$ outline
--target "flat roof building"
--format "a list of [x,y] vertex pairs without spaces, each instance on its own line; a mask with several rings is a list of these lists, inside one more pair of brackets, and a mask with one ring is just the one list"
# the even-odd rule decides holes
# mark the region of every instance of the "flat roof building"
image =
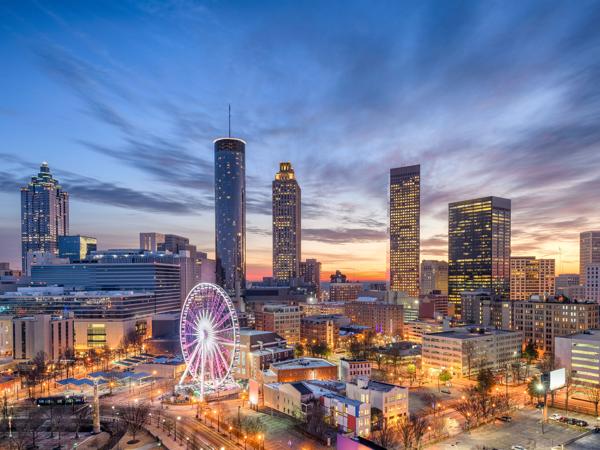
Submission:
[[429,371],[432,375],[445,369],[450,370],[453,375],[459,377],[470,376],[485,368],[493,370],[504,369],[506,365],[519,359],[522,346],[522,333],[518,332],[480,328],[475,327],[449,330],[437,333],[426,334],[422,335],[422,366],[424,371]]

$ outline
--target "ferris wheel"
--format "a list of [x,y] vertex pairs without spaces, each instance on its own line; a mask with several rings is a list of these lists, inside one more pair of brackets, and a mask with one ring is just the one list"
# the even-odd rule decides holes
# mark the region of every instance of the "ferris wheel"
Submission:
[[180,323],[180,337],[182,353],[186,364],[186,368],[179,382],[179,387],[190,387],[199,388],[201,401],[207,391],[212,392],[217,391],[232,379],[231,375],[239,356],[239,322],[233,303],[225,291],[219,286],[208,283],[200,283],[193,288],[187,296],[182,309]]

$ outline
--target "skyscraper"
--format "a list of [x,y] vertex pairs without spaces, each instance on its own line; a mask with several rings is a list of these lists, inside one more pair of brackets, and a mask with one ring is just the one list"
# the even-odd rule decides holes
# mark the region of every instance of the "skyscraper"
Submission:
[[447,295],[448,289],[448,264],[446,261],[430,260],[423,260],[421,263],[420,286],[421,295],[426,295],[431,293],[438,290],[440,294]]
[[245,288],[246,274],[246,203],[245,180],[245,141],[235,138],[228,137],[214,140],[215,162],[215,225],[216,275],[217,283],[230,292]]
[[279,169],[272,183],[272,228],[273,250],[273,276],[275,280],[287,282],[292,278],[299,278],[299,265],[301,254],[301,189],[295,177],[294,171],[290,162],[282,162]]
[[68,234],[69,222],[68,195],[59,184],[57,180],[53,178],[47,163],[43,162],[37,176],[32,177],[28,185],[21,188],[21,229],[22,251],[22,267],[24,272],[28,274],[27,255],[28,251],[37,252],[48,252],[56,255],[58,251],[58,236]]
[[449,204],[448,252],[449,262],[448,284],[449,288],[449,302],[455,305],[455,313],[460,314],[462,292],[485,289],[502,299],[509,299],[510,278],[511,200],[497,197],[486,197],[458,202]]
[[396,291],[402,291],[411,296],[417,297],[419,293],[420,236],[420,165],[409,166],[391,169],[390,174],[390,203],[389,207],[390,221],[390,289]]
[[589,231],[580,233],[580,285],[586,285],[586,266],[589,264],[593,264],[600,263],[600,231]]

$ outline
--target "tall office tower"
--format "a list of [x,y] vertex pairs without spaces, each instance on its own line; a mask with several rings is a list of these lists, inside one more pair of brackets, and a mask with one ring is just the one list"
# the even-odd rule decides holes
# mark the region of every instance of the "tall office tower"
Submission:
[[290,162],[282,162],[279,169],[272,183],[272,228],[273,250],[273,277],[276,281],[287,282],[291,279],[299,277],[299,265],[301,254],[301,189],[295,177],[294,171]]
[[532,295],[538,295],[544,298],[555,295],[555,259],[537,259],[533,256],[525,256],[523,257],[510,257],[510,300],[529,300]]
[[600,263],[600,231],[589,231],[580,233],[580,268],[579,272],[580,276],[580,284],[585,286],[586,282],[586,266],[589,264],[593,264]]
[[420,165],[409,166],[391,169],[390,174],[390,202],[389,206],[390,224],[390,290],[402,291],[411,296],[417,297],[419,293],[420,234]]
[[501,299],[509,299],[510,281],[511,203],[509,199],[494,197],[483,197],[449,204],[448,253],[449,261],[448,276],[449,302],[455,306],[455,314],[460,315],[462,292],[484,289]]
[[214,140],[215,162],[215,227],[216,275],[217,283],[230,292],[234,292],[245,288],[246,274],[246,203],[245,180],[245,141],[235,138],[228,137]]
[[47,252],[56,255],[58,251],[58,236],[67,235],[69,226],[68,193],[63,190],[56,179],[52,177],[47,163],[43,162],[37,176],[32,177],[28,185],[21,188],[21,229],[22,251],[22,267],[24,273],[29,273],[27,265],[27,252]]
[[424,260],[421,262],[420,285],[420,290],[422,295],[426,295],[436,291],[443,295],[447,295],[448,289],[448,264],[446,261],[430,260]]

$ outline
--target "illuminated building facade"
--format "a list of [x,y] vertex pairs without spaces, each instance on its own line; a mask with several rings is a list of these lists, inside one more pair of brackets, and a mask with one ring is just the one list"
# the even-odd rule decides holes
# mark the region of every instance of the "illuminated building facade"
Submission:
[[600,231],[588,231],[580,233],[580,284],[585,286],[586,282],[586,266],[589,264],[593,264],[600,263]]
[[62,189],[57,180],[53,178],[47,163],[43,162],[37,176],[32,177],[28,185],[21,188],[21,230],[22,252],[22,266],[23,272],[28,274],[27,257],[27,252],[45,252],[58,255],[58,236],[68,235],[69,223],[68,194]]
[[533,295],[537,295],[546,297],[555,295],[555,259],[537,259],[532,256],[526,256],[524,257],[511,257],[510,262],[510,300],[527,300]]
[[272,183],[272,228],[273,250],[273,278],[278,281],[288,282],[293,278],[299,277],[300,272],[299,267],[301,252],[301,189],[295,177],[294,171],[290,162],[282,162],[279,169]]
[[304,283],[314,287],[317,298],[320,298],[320,287],[321,267],[321,263],[315,259],[310,259],[310,258],[299,263],[299,276]]
[[409,166],[391,169],[390,174],[390,203],[389,207],[390,221],[390,290],[406,292],[409,296],[419,296],[420,231],[420,165]]
[[449,203],[448,254],[449,258],[448,277],[449,302],[455,306],[455,314],[460,315],[462,291],[489,290],[491,294],[503,299],[509,299],[510,281],[511,206],[511,200],[497,197],[486,197],[453,203]]
[[243,140],[229,137],[214,140],[215,162],[215,239],[216,261],[216,275],[217,283],[230,292],[245,288],[246,274],[246,202],[245,179],[245,144]]
[[58,248],[59,258],[68,258],[71,262],[84,260],[93,252],[97,250],[97,240],[95,237],[91,237],[79,235],[58,236]]

